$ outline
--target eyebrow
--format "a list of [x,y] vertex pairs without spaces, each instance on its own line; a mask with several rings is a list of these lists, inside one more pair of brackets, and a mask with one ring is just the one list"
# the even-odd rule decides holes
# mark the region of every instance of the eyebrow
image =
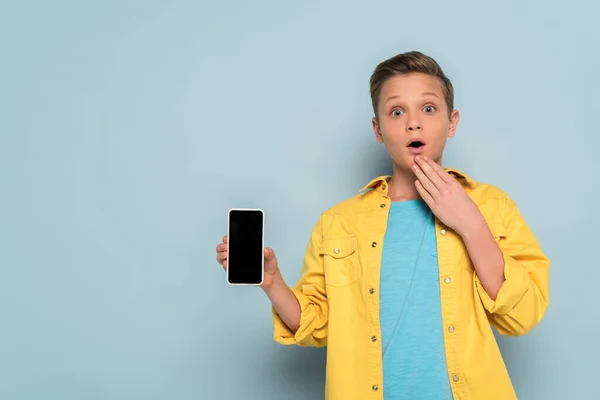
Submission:
[[[433,96],[439,99],[439,96],[434,92],[424,92],[420,95],[427,96]],[[401,98],[401,96],[391,96],[385,100],[385,104],[386,104],[390,101],[396,99]]]
[[433,92],[425,92],[421,94],[424,95],[430,95],[438,98],[439,100],[439,96],[435,93]]

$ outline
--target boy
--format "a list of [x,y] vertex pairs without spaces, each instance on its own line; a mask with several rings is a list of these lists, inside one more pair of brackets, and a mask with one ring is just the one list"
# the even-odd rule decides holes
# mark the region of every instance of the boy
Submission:
[[[446,139],[454,136],[460,113],[453,108],[453,86],[435,60],[419,52],[407,52],[378,64],[370,80],[374,117],[372,122],[376,140],[385,145],[393,163],[393,175],[374,178],[358,195],[340,203],[322,214],[312,233],[305,255],[301,278],[294,288],[289,288],[281,276],[273,250],[265,249],[265,279],[262,287],[273,304],[274,338],[279,344],[327,347],[326,398],[331,400],[406,399],[437,399],[511,400],[516,396],[490,326],[505,335],[524,335],[541,321],[548,304],[549,261],[512,200],[497,187],[476,182],[458,170],[441,168]],[[226,268],[227,237],[217,247],[217,260]]]

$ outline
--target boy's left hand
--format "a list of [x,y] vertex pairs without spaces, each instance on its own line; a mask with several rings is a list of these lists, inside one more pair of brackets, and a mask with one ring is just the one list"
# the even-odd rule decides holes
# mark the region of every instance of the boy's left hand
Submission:
[[466,235],[471,229],[475,229],[482,223],[486,223],[478,207],[466,193],[458,181],[434,161],[426,157],[418,156],[415,159],[416,163],[412,168],[417,178],[415,185],[419,193],[435,215],[439,220],[462,236]]

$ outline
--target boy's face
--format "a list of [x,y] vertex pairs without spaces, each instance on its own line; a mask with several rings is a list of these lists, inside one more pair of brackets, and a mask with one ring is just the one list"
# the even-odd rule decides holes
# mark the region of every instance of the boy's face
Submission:
[[[414,163],[415,155],[426,155],[440,164],[447,137],[453,137],[459,120],[459,114],[456,109],[449,115],[447,106],[440,81],[436,77],[418,73],[394,76],[385,82],[381,89],[378,108],[378,119],[373,117],[373,128],[378,142],[384,143],[394,163],[401,168],[410,168]],[[415,139],[423,143],[420,147],[416,144],[411,144]]]

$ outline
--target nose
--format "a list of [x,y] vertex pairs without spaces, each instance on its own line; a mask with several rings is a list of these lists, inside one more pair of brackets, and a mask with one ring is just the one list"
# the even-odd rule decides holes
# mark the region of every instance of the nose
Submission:
[[406,128],[409,132],[420,131],[421,129],[421,123],[417,117],[416,119],[414,115],[412,119],[411,117],[408,121],[408,126],[407,124]]

